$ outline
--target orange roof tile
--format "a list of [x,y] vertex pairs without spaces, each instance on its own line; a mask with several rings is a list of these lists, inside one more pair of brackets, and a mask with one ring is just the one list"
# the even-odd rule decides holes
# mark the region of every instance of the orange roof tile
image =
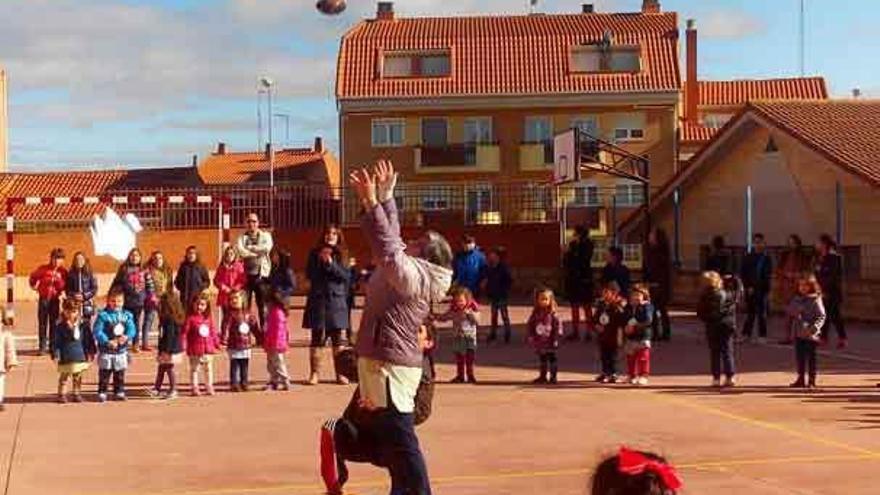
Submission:
[[[125,171],[89,171],[85,172],[66,172],[6,174],[12,182],[4,192],[3,199],[14,197],[30,197],[81,196],[102,194],[125,177]],[[104,206],[96,204],[72,204],[62,205],[46,204],[44,205],[18,205],[14,212],[17,221],[45,220],[50,221],[76,221],[85,220],[102,211]]]
[[719,128],[715,128],[687,122],[682,122],[680,140],[683,142],[702,142],[709,141],[718,132]]
[[[657,92],[678,91],[680,87],[677,17],[675,13],[650,14],[632,13],[605,14],[452,17],[448,18],[400,18],[393,20],[364,20],[344,35],[339,52],[336,95],[339,99],[408,98],[447,96],[512,95],[534,95],[584,93]],[[570,49],[575,45],[599,42],[607,30],[614,34],[614,44],[626,45],[639,44],[642,48],[643,71],[639,73],[577,74],[569,71]],[[394,50],[426,50],[449,49],[452,61],[450,77],[385,79],[376,77],[380,54]]]
[[[213,153],[201,162],[198,167],[199,174],[206,185],[236,184],[269,185],[269,160],[264,152],[226,152],[222,154]],[[284,149],[275,151],[274,176],[276,183],[295,182],[318,184],[327,184],[335,187],[339,185],[339,166],[334,157],[327,151],[320,152],[309,149]]]
[[817,100],[829,98],[824,77],[806,77],[804,78],[791,78],[715,81],[698,81],[699,107],[741,106],[750,101],[761,100]]

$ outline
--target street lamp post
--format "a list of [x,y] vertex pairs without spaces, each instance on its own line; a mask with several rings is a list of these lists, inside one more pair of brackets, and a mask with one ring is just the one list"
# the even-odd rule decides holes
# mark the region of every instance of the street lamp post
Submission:
[[273,137],[273,118],[272,105],[274,81],[270,78],[265,76],[260,78],[260,83],[267,93],[268,107],[268,141],[269,163],[269,180],[270,188],[274,188],[274,158],[275,160]]

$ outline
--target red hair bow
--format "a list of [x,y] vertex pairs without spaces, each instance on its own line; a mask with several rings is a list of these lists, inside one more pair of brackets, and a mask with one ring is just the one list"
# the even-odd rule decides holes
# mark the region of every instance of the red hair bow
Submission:
[[629,475],[640,475],[647,471],[653,473],[659,477],[667,488],[673,490],[678,490],[683,484],[675,469],[671,466],[663,462],[651,459],[641,453],[629,449],[625,447],[621,447],[619,453],[619,472]]

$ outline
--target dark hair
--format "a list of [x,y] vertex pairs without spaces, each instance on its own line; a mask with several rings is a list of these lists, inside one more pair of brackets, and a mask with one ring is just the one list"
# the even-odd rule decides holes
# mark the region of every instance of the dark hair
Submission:
[[64,318],[66,318],[68,314],[72,314],[79,315],[81,311],[82,307],[82,303],[79,302],[72,299],[66,299],[62,305],[61,313]]
[[451,267],[453,255],[450,245],[442,235],[435,231],[427,231],[424,235],[425,243],[422,247],[421,256],[430,263],[447,268]]
[[589,237],[589,229],[587,226],[583,225],[579,225],[574,228],[575,233],[579,239],[584,239]]
[[206,301],[206,306],[205,315],[210,316],[211,314],[211,305],[210,298],[207,292],[201,292],[201,293],[194,295],[189,302],[189,309],[192,314],[198,314],[197,308],[199,301]]
[[[92,270],[88,256],[82,251],[76,251],[73,257],[73,262],[70,268],[69,273],[82,273],[90,275],[92,274]],[[84,259],[84,264],[82,268],[77,268],[75,265],[75,261],[76,257],[81,255]]]
[[789,236],[789,240],[794,244],[796,248],[799,248],[803,246],[803,242],[801,238],[798,234],[792,234]]
[[118,297],[125,297],[124,291],[122,287],[118,285],[113,285],[109,290],[107,296],[107,300],[112,299]]
[[[290,268],[291,254],[290,252],[283,248],[277,247],[273,247],[270,253],[270,259],[273,254],[278,256],[278,262],[277,267],[272,267],[282,270],[286,270]],[[324,244],[322,247],[332,247],[332,246]],[[334,249],[334,254],[336,253]]]
[[763,241],[765,240],[765,236],[761,233],[755,233],[753,236],[753,240],[756,241],[758,240]]
[[505,247],[501,246],[496,246],[491,249],[490,252],[491,253],[495,254],[499,259],[504,260],[506,257],[507,251]]
[[124,267],[129,264],[130,264],[130,260],[133,254],[136,253],[141,256],[141,261],[138,265],[139,267],[142,265],[143,261],[143,257],[141,252],[139,248],[135,247],[130,250],[127,255],[125,260],[122,265],[122,267]]
[[462,238],[462,242],[465,243],[474,243],[477,241],[476,240],[474,236],[469,234],[465,234]]
[[621,293],[621,287],[616,281],[612,280],[604,284],[603,289],[606,290],[610,290],[615,292],[619,294]]
[[185,311],[178,295],[169,292],[167,292],[161,296],[159,304],[159,313],[160,319],[169,319],[178,325],[182,325],[184,323],[186,316]]
[[712,238],[711,242],[711,246],[717,250],[723,249],[725,246],[725,241],[723,236],[717,235]]
[[822,234],[819,238],[819,242],[823,245],[828,249],[833,249],[837,248],[837,242],[828,234]]
[[50,259],[54,260],[57,259],[64,259],[65,257],[65,253],[63,249],[61,248],[53,248],[50,253]]
[[612,246],[608,248],[608,252],[615,257],[618,261],[622,261],[623,259],[623,251],[621,247],[617,246]]
[[284,314],[288,314],[289,309],[287,301],[280,290],[267,288],[269,291],[269,304],[273,306],[277,306],[282,308]]
[[194,245],[190,245],[186,247],[184,254],[184,259],[183,261],[188,263],[188,254],[190,251],[194,251],[195,257],[193,263],[197,265],[202,265],[201,261],[200,254],[197,247]]
[[[666,485],[660,476],[649,470],[645,470],[642,474],[631,475],[620,471],[620,457],[618,453],[601,461],[593,473],[591,495],[675,495],[675,491]],[[665,464],[668,462],[662,457],[652,452],[638,452],[650,460]]]

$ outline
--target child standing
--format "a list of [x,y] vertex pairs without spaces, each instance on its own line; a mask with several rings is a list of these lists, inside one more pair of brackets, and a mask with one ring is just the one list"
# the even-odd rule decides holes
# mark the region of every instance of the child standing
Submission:
[[631,384],[644,386],[648,384],[648,378],[650,371],[650,354],[652,338],[652,330],[654,314],[654,307],[650,301],[650,295],[648,287],[643,284],[637,284],[632,287],[630,298],[630,303],[627,314],[628,320],[625,332],[626,341],[625,348],[627,359],[629,380]]
[[81,310],[82,320],[82,324],[91,330],[91,323],[95,312],[94,301],[94,296],[97,294],[98,288],[97,280],[93,273],[88,259],[83,252],[75,252],[72,265],[67,275],[65,292],[68,298],[78,303]]
[[[140,330],[144,309],[146,305],[154,299],[155,285],[150,271],[142,266],[142,254],[138,248],[133,248],[129,253],[127,259],[119,268],[112,285],[121,289],[124,299],[123,308],[130,313],[134,319],[133,323],[136,329]],[[147,345],[147,342],[139,343],[138,338],[138,332],[136,332],[132,342],[132,352],[137,353],[140,349],[140,344]]]
[[60,297],[65,289],[67,272],[64,266],[65,254],[61,248],[56,248],[51,251],[48,263],[39,267],[29,275],[29,286],[38,293],[38,330],[39,350],[40,354],[47,352],[49,347],[54,340],[52,334],[60,312]]
[[502,246],[491,249],[487,258],[487,267],[485,273],[486,293],[491,305],[491,319],[490,334],[487,341],[492,342],[497,339],[498,316],[500,314],[504,327],[504,342],[509,344],[511,337],[511,326],[508,308],[508,301],[512,284],[512,278],[510,270],[506,262],[506,251]]
[[479,314],[478,307],[470,290],[464,287],[455,287],[452,292],[452,300],[449,310],[445,313],[436,317],[436,321],[451,321],[454,335],[453,348],[456,357],[457,375],[450,383],[477,383],[474,372],[475,356],[477,345],[477,332],[479,320]]
[[207,270],[200,260],[199,254],[195,246],[187,246],[184,258],[180,264],[174,281],[174,285],[179,292],[183,303],[188,306],[205,290],[210,286],[210,278]]
[[12,369],[18,365],[15,343],[15,338],[12,333],[12,329],[14,322],[10,312],[4,308],[2,310],[2,326],[0,326],[0,412],[5,410],[4,398],[5,396],[5,382],[6,376]]
[[735,296],[731,292],[724,288],[724,281],[717,271],[704,272],[701,279],[702,291],[697,308],[697,316],[705,325],[710,354],[711,371],[713,378],[712,387],[722,387],[721,379],[722,367],[726,378],[723,386],[730,387],[735,386],[735,366],[733,352],[733,339],[736,328],[736,320],[735,316],[736,306]]
[[96,319],[93,332],[98,348],[98,361],[99,371],[98,398],[99,402],[106,402],[109,382],[112,375],[114,399],[122,401],[126,399],[125,390],[125,372],[129,364],[128,345],[136,338],[137,332],[134,316],[124,308],[124,295],[121,289],[113,288],[108,295],[106,308],[99,313]]
[[247,282],[243,264],[238,258],[237,250],[234,247],[230,246],[224,250],[223,258],[215,273],[213,282],[218,291],[216,303],[221,310],[222,317],[221,328],[225,325],[229,309],[229,304],[231,296],[236,293],[244,290]]
[[245,294],[241,292],[234,292],[228,296],[228,309],[221,330],[221,343],[227,347],[230,363],[230,387],[233,392],[247,391],[249,386],[248,372],[251,355],[251,349],[255,342],[255,334],[260,332],[259,319],[245,309]]
[[289,337],[287,323],[288,310],[283,293],[277,289],[270,294],[267,321],[263,343],[263,347],[267,356],[267,368],[269,380],[265,388],[267,390],[290,389],[290,380],[286,362],[286,355]]
[[55,328],[52,358],[57,361],[59,377],[58,386],[58,402],[63,404],[68,402],[66,390],[68,380],[72,381],[73,402],[82,402],[82,375],[88,369],[90,361],[96,353],[96,349],[90,326],[82,321],[80,304],[69,299],[65,301],[60,320]]
[[201,395],[199,387],[199,373],[203,371],[207,395],[211,396],[215,395],[213,369],[213,358],[220,345],[219,336],[211,316],[210,302],[207,295],[203,293],[195,296],[191,303],[190,312],[181,331],[181,343],[188,356],[190,365],[190,379],[193,397]]
[[554,294],[549,288],[543,288],[536,291],[534,307],[527,324],[529,342],[538,354],[540,362],[540,376],[532,382],[538,384],[548,383],[547,375],[549,370],[549,383],[553,384],[557,383],[557,374],[558,370],[557,357],[558,344],[562,334],[561,323],[556,313],[557,305]]
[[[797,293],[787,307],[787,314],[792,325],[792,332],[796,339],[795,343],[798,377],[791,387],[796,388],[816,388],[817,368],[816,364],[817,356],[817,348],[822,336],[821,332],[826,318],[826,312],[823,304],[820,286],[815,275],[805,274],[799,277],[797,284]],[[808,381],[805,381],[805,376],[808,372]]]
[[597,333],[601,364],[601,374],[597,376],[596,381],[602,383],[616,383],[618,379],[616,369],[619,349],[622,344],[622,338],[623,328],[627,322],[626,311],[627,303],[621,294],[620,287],[615,281],[607,283],[603,289],[601,297],[595,304],[593,313],[597,316],[594,331]]
[[159,332],[157,361],[158,366],[154,389],[150,391],[152,397],[163,397],[162,390],[163,383],[166,376],[169,382],[169,390],[164,398],[173,400],[177,398],[176,374],[174,370],[175,365],[180,363],[183,350],[181,339],[181,332],[186,320],[186,315],[182,304],[178,296],[170,290],[162,296],[159,303]]
[[154,322],[156,322],[159,311],[159,301],[166,294],[173,292],[173,275],[171,267],[166,261],[162,252],[158,251],[154,251],[151,255],[147,263],[147,269],[151,276],[154,284],[154,296],[148,300],[145,306],[144,311],[143,323],[141,327],[141,340],[144,351],[150,351],[149,342],[149,335],[152,331]]

